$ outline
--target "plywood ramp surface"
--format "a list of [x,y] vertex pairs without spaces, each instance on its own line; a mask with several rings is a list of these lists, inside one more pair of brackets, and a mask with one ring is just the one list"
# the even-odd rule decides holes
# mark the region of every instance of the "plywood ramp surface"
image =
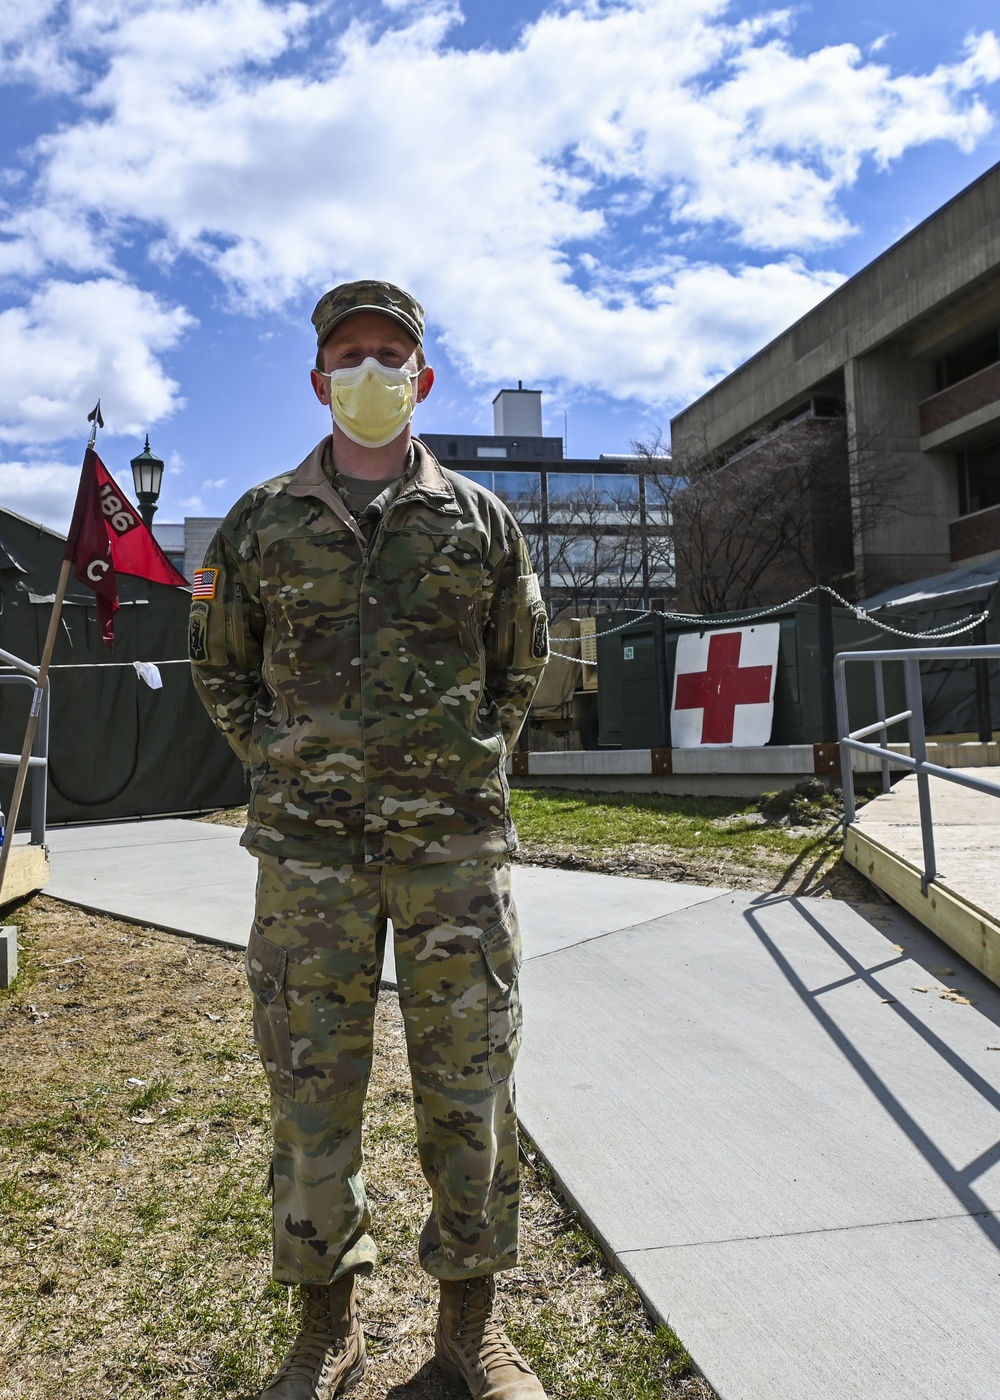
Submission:
[[[1000,798],[966,789],[942,779],[929,779],[938,875],[925,896],[920,885],[924,861],[916,776],[907,776],[890,793],[881,795],[861,809],[846,836],[845,857],[854,865],[987,976],[1000,984],[1000,885],[996,876],[1000,846]],[[1000,784],[1000,767],[963,770]]]

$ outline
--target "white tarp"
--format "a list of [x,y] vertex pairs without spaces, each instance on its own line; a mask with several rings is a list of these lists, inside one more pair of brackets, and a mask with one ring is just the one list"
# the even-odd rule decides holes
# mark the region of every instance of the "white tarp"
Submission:
[[780,627],[776,622],[751,626],[682,634],[678,637],[671,714],[671,740],[674,747],[689,748],[705,745],[728,746],[763,746],[771,734]]

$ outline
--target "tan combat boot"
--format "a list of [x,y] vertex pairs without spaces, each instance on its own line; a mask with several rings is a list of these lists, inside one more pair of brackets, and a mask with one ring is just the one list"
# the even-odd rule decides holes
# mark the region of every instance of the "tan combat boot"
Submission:
[[355,1300],[355,1278],[352,1272],[329,1286],[301,1286],[302,1320],[298,1335],[275,1376],[259,1395],[257,1400],[331,1400],[353,1388],[364,1376],[366,1366],[365,1343]]
[[446,1374],[464,1382],[474,1400],[545,1400],[545,1391],[528,1364],[511,1343],[494,1312],[495,1282],[492,1275],[461,1281],[441,1281],[440,1309],[435,1338],[435,1354],[438,1365]]

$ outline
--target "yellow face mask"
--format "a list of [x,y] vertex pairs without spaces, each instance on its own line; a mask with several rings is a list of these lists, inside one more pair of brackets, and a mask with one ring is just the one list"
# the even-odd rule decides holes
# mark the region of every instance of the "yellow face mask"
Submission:
[[370,448],[383,447],[398,437],[410,420],[415,408],[417,372],[383,366],[375,357],[369,357],[358,366],[334,371],[324,375],[328,382],[331,414],[334,422],[346,436],[359,445]]

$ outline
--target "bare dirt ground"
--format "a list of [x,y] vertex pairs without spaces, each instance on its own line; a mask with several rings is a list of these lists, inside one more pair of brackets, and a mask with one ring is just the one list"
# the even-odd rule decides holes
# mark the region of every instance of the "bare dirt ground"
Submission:
[[[88,913],[39,896],[6,915],[22,929],[22,975],[0,998],[1,1123],[0,1134],[0,1400],[197,1400],[254,1394],[273,1367],[295,1329],[287,1293],[268,1278],[268,1205],[264,1192],[268,1133],[265,1083],[251,1042],[242,955]],[[712,1400],[672,1333],[652,1327],[634,1290],[611,1270],[533,1160],[529,1144],[524,1172],[522,1265],[502,1278],[502,1296],[512,1336],[533,1360],[552,1400],[651,1400],[655,1397]],[[431,1365],[435,1288],[414,1262],[416,1239],[429,1202],[415,1156],[410,1088],[396,997],[384,993],[378,1009],[377,1056],[366,1121],[367,1173],[383,1264],[361,1294],[372,1365],[358,1400],[452,1400],[460,1393]]]

